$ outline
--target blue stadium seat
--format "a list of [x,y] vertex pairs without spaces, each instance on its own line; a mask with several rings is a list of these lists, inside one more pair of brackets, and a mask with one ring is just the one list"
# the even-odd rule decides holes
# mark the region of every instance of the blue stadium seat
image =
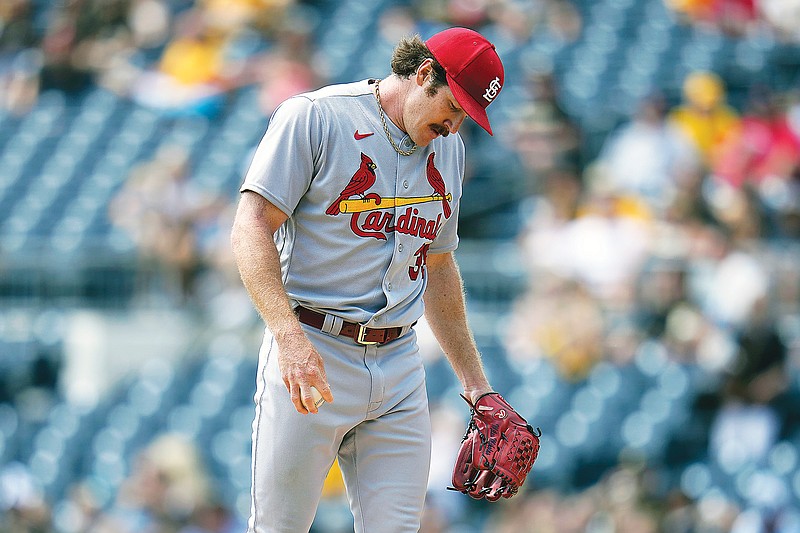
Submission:
[[[11,445],[20,423],[19,416],[17,412],[12,406],[7,403],[0,403],[0,438],[4,443],[4,451],[6,455],[10,455],[10,452],[14,452]],[[4,455],[0,454],[0,458]]]
[[593,388],[599,396],[606,399],[611,398],[617,395],[623,386],[621,373],[617,367],[610,363],[603,361],[593,367],[587,379],[588,385]]
[[680,478],[680,488],[689,498],[698,499],[709,492],[713,484],[711,468],[703,462],[699,462],[688,465],[683,471]]
[[540,439],[540,451],[532,473],[532,480],[544,486],[569,489],[577,461],[573,450],[565,446],[551,433],[543,433]]

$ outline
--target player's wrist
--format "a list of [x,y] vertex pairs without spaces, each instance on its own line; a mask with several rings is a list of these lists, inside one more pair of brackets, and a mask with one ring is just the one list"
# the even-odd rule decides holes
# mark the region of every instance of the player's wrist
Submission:
[[282,344],[306,340],[305,334],[299,321],[289,321],[273,329],[271,328],[273,336],[279,345]]
[[472,405],[480,398],[485,395],[490,393],[495,392],[491,386],[485,385],[486,386],[464,388],[464,395]]

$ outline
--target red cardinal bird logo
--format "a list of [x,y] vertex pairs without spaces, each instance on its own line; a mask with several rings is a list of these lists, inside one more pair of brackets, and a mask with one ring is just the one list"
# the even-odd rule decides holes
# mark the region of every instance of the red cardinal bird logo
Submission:
[[334,216],[340,214],[340,202],[354,196],[358,195],[365,199],[370,197],[375,198],[379,204],[381,199],[377,194],[363,195],[367,190],[373,186],[376,181],[376,175],[375,170],[377,166],[371,159],[371,158],[363,153],[361,153],[361,162],[357,171],[355,172],[347,186],[343,189],[339,196],[330,206],[326,211],[326,214]]
[[442,196],[443,213],[446,219],[451,216],[451,209],[448,201],[446,197],[445,183],[440,173],[434,166],[434,160],[435,152],[432,152],[428,157],[427,161],[426,174],[428,181],[438,195]]

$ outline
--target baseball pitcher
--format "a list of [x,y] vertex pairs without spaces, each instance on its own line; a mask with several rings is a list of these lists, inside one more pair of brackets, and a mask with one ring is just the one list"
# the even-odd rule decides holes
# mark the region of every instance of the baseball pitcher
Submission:
[[[431,434],[424,371],[413,327],[424,313],[462,386],[474,415],[454,472],[454,488],[475,497],[493,499],[514,494],[530,469],[539,443],[529,426],[491,389],[466,321],[461,278],[452,254],[458,245],[457,224],[466,152],[458,131],[468,115],[491,135],[486,107],[499,96],[504,80],[504,69],[493,45],[476,31],[452,27],[423,41],[417,36],[402,39],[394,51],[389,77],[330,86],[286,100],[274,113],[245,178],[232,234],[232,245],[242,280],[267,327],[259,357],[252,450],[252,501],[248,533],[307,532],[312,525],[326,473],[338,457],[357,533],[418,532],[427,485]],[[497,431],[510,441],[497,443]]]

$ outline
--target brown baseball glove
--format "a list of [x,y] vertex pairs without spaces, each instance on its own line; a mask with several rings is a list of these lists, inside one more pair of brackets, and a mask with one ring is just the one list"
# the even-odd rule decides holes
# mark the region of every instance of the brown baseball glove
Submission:
[[540,430],[534,430],[510,405],[499,393],[493,392],[481,396],[474,405],[464,396],[471,409],[470,421],[465,434],[454,466],[451,490],[457,490],[475,499],[485,498],[489,501],[495,501],[502,497],[509,498],[515,494],[523,484],[538,455]]

